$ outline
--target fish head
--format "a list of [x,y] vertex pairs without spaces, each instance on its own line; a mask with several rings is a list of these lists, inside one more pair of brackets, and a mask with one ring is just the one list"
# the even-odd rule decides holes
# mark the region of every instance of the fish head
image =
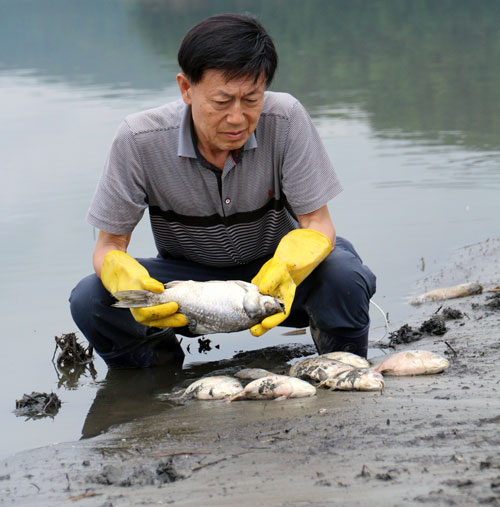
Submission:
[[368,369],[364,369],[364,374],[360,375],[359,380],[359,389],[368,391],[383,390],[385,382],[381,373]]
[[247,292],[243,301],[243,306],[245,311],[250,318],[257,318],[262,319],[280,312],[284,312],[284,304],[278,299],[271,296],[262,294],[258,291]]
[[283,312],[285,311],[285,306],[283,302],[275,297],[263,295],[261,299],[261,307],[266,316],[272,315],[276,313]]

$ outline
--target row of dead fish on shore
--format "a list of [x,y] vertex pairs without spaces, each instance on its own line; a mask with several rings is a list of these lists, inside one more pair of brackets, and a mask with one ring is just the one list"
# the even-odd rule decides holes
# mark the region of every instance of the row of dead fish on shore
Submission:
[[[199,379],[188,386],[180,397],[169,399],[180,400],[195,398],[201,400],[225,400],[229,401],[246,400],[260,400],[297,398],[315,396],[317,388],[327,388],[337,390],[382,391],[385,385],[383,374],[388,375],[416,375],[440,373],[449,367],[449,361],[435,353],[422,350],[410,350],[393,354],[374,367],[364,358],[348,352],[334,352],[302,360],[292,365],[287,375],[277,375],[264,369],[256,368],[242,369],[233,376],[210,376]],[[242,381],[251,381],[244,387]]]

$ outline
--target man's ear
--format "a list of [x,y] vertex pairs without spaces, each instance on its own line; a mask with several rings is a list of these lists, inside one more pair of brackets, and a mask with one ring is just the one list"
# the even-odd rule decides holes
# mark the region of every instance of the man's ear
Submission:
[[178,73],[176,77],[179,88],[183,99],[186,104],[191,105],[191,89],[192,85],[190,81],[186,75],[182,73]]

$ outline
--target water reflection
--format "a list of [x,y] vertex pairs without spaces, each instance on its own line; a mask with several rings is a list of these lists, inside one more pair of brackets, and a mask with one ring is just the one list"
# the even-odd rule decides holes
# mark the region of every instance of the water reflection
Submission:
[[207,375],[233,375],[243,367],[262,368],[281,374],[288,371],[287,361],[315,353],[315,346],[296,343],[287,345],[273,346],[239,353],[228,359],[189,364],[183,368],[182,362],[173,363],[167,366],[150,368],[139,370],[108,370],[105,380],[100,383],[100,388],[88,413],[82,431],[82,438],[87,438],[100,434],[116,424],[129,422],[138,418],[161,413],[179,405],[180,401],[169,401],[173,392],[178,396],[193,381]]
[[385,136],[396,137],[407,132],[417,133],[419,137],[442,142],[443,132],[447,132],[446,143],[488,150],[500,148],[500,67],[494,63],[500,59],[500,4],[495,0],[472,2],[465,0],[420,1],[408,0],[386,0],[382,2],[369,2],[365,0],[317,0],[313,2],[298,0],[230,0],[193,1],[189,2],[148,0],[89,0],[82,2],[63,0],[3,0],[0,4],[4,13],[0,18],[0,69],[33,69],[48,80],[60,79],[78,86],[105,84],[111,89],[159,89],[172,82],[177,68],[176,54],[180,40],[188,28],[206,16],[219,12],[250,12],[259,16],[275,39],[280,55],[280,64],[274,88],[288,91],[297,96],[311,109],[346,103],[356,104],[366,112],[373,129]]

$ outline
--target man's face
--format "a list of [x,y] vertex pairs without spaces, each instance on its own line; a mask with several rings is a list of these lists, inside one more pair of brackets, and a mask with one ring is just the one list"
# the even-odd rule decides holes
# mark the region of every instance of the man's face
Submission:
[[241,148],[256,128],[263,105],[265,86],[265,78],[263,72],[256,81],[253,76],[228,81],[221,70],[207,70],[198,84],[191,83],[184,74],[178,74],[177,79],[185,103],[191,105],[195,131],[197,135],[199,149],[205,155],[220,155],[225,152]]

